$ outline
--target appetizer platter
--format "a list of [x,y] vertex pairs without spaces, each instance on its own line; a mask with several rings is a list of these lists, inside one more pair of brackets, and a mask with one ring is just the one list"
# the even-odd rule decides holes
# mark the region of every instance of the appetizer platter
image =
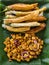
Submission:
[[[46,19],[45,15],[44,17],[43,14],[43,13],[46,9],[46,7],[40,8],[38,7],[38,3],[30,4],[21,4],[23,3],[19,4],[20,3],[16,4],[13,4],[8,6],[4,9],[5,13],[5,19],[3,21],[2,27],[6,29],[11,32],[20,32],[20,36],[19,34],[14,35],[16,34],[12,35],[12,36],[11,40],[8,36],[8,39],[7,37],[4,43],[6,46],[4,50],[7,52],[7,55],[10,61],[13,59],[18,61],[22,61],[20,60],[25,61],[31,61],[29,60],[33,58],[37,58],[37,57],[40,53],[42,51],[43,45],[43,41],[37,37],[35,36],[35,32],[36,33],[44,29],[46,25],[46,24],[41,21],[47,20]],[[24,33],[24,36],[21,35],[21,33]]]
[[[9,63],[14,62],[18,63],[17,62],[17,61],[21,63],[22,62],[26,62],[27,63],[32,62],[38,60],[43,58],[40,58],[40,56],[43,56],[44,58],[44,55],[42,55],[45,43],[44,39],[43,38],[45,33],[43,33],[43,37],[41,32],[45,30],[47,26],[46,20],[47,22],[48,17],[45,17],[47,16],[43,14],[47,11],[47,7],[46,6],[40,7],[39,3],[33,3],[29,4],[23,3],[14,3],[16,4],[11,4],[5,7],[3,11],[1,11],[5,14],[3,20],[1,21],[3,21],[1,25],[3,31],[4,29],[3,33],[2,31],[3,35],[5,38],[2,38],[5,40],[2,42],[4,46],[3,50],[7,57]],[[4,34],[4,33],[8,35],[6,37]],[[44,62],[43,60],[41,61]],[[38,36],[39,35],[41,36]]]

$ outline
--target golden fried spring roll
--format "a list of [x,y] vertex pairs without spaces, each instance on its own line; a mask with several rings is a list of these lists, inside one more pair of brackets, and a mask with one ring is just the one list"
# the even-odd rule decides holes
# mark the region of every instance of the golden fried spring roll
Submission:
[[5,12],[5,15],[13,14],[17,16],[20,16],[33,13],[33,14],[37,13],[35,14],[39,13],[38,14],[41,12],[45,11],[46,9],[46,7],[43,7],[43,8],[33,11],[21,12],[23,11],[9,11]]
[[29,15],[25,15],[27,16],[20,17],[13,19],[4,19],[4,24],[14,23],[18,23],[26,21],[43,21],[47,19],[43,16],[33,16],[33,17]]
[[37,13],[38,10],[34,11],[29,11],[25,12],[19,11],[11,11],[13,10],[5,12],[5,15],[11,15],[20,16],[29,14],[33,13],[33,15],[35,11]]
[[4,11],[11,10],[18,10],[25,11],[30,10],[37,9],[37,7],[38,3],[30,4],[24,4],[20,3],[22,4],[13,4],[6,7]]
[[30,30],[30,27],[19,27],[15,28],[4,24],[2,24],[2,27],[8,30],[8,31],[15,32],[24,32]]
[[10,26],[14,27],[18,27],[29,26],[34,26],[32,27],[36,26],[40,26],[40,23],[36,22],[29,22],[25,23],[11,23]]
[[26,32],[29,33],[36,33],[42,30],[46,27],[46,24],[44,23],[40,23],[42,24],[38,27],[32,29]]
[[33,12],[33,11],[21,12],[23,11],[11,11],[13,10],[5,12],[5,15],[13,15],[20,16],[29,14]]

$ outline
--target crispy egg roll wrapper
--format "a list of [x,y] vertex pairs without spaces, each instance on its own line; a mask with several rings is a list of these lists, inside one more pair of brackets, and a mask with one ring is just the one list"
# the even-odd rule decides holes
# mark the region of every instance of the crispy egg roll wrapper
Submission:
[[20,27],[16,28],[3,24],[2,23],[2,27],[8,30],[8,31],[15,32],[24,32],[30,30],[30,27]]
[[27,15],[28,14],[32,14],[30,13],[35,14],[35,13],[38,14],[36,13],[42,12],[46,10],[46,7],[44,7],[42,8],[37,10],[24,12],[20,11],[9,11],[5,12],[5,15],[13,14],[17,16]]
[[11,10],[17,10],[26,11],[30,10],[39,9],[37,7],[38,3],[33,3],[35,4],[14,4],[7,6],[6,7],[4,11]]
[[13,15],[19,16],[26,15],[32,13],[33,11],[21,12],[23,11],[11,11],[13,10],[5,12],[5,15],[10,15],[15,14]]
[[11,11],[13,10],[5,12],[5,15],[10,15],[21,16],[26,15],[32,13],[34,13],[34,11],[29,11],[25,12],[19,11]]
[[32,27],[36,26],[40,26],[40,23],[36,22],[29,22],[25,23],[11,23],[10,26],[13,27],[18,27],[29,26],[34,26]]
[[42,24],[38,27],[32,29],[26,32],[29,33],[36,33],[42,30],[46,27],[46,24],[44,23],[40,23]]
[[19,17],[15,19],[4,19],[4,24],[14,23],[18,23],[28,21],[43,21],[47,19],[43,16],[32,16],[34,17],[30,16],[25,16],[23,17]]

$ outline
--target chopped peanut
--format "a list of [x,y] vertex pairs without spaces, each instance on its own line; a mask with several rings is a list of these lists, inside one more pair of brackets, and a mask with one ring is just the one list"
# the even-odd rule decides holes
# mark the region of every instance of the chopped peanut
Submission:
[[5,52],[7,52],[7,55],[9,59],[9,61],[13,59],[14,60],[16,60],[20,62],[21,61],[31,61],[29,60],[33,58],[37,58],[37,57],[40,53],[43,47],[43,41],[37,37],[32,34],[31,35],[26,33],[24,36],[17,34],[12,35],[14,34],[10,35],[13,37],[9,38],[9,37],[5,39],[4,43],[6,46],[4,49]]

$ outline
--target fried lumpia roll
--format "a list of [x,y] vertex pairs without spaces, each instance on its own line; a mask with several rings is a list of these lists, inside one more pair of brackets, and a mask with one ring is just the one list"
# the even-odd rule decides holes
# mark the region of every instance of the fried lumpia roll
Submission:
[[38,3],[30,4],[24,4],[20,3],[22,4],[13,4],[6,7],[4,11],[11,10],[19,10],[24,11],[37,9],[37,7]]
[[36,33],[42,30],[46,27],[46,24],[44,23],[40,23],[42,24],[38,27],[32,29],[26,32],[29,33]]
[[42,21],[47,19],[43,16],[35,16],[31,17],[33,16],[27,16],[27,15],[23,17],[19,17],[14,19],[4,19],[4,24],[14,23],[18,23],[28,21]]
[[33,13],[33,14],[37,13],[36,14],[38,13],[39,15],[39,12],[44,12],[42,11],[46,10],[46,7],[44,7],[42,8],[37,10],[24,12],[20,11],[11,11],[13,10],[5,12],[5,15],[9,15],[10,14],[14,15],[19,16],[25,15]]
[[15,28],[4,24],[2,24],[2,27],[8,30],[8,31],[15,32],[24,32],[30,30],[30,27],[19,27]]
[[21,16],[29,14],[36,12],[34,11],[29,11],[25,12],[19,11],[11,11],[13,10],[5,12],[5,15],[10,15]]
[[29,14],[33,12],[34,11],[28,11],[24,12],[20,11],[11,11],[13,10],[5,12],[5,15],[10,15],[21,16]]
[[11,23],[10,26],[13,27],[19,27],[28,26],[32,27],[31,26],[33,27],[36,26],[40,26],[40,23],[36,22],[28,22],[26,23]]

